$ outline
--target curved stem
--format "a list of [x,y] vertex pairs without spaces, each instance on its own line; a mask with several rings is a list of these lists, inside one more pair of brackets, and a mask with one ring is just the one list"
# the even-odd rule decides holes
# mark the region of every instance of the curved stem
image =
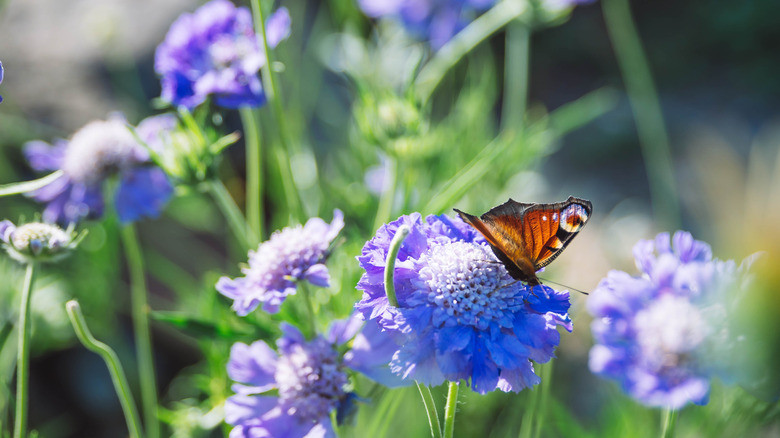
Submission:
[[442,438],[441,426],[439,420],[433,397],[429,387],[418,382],[416,383],[420,392],[425,409],[428,416],[429,423],[432,438]]
[[657,92],[646,56],[632,16],[628,0],[603,0],[602,7],[606,26],[613,45],[634,115],[641,148],[649,181],[654,212],[657,220],[664,223],[664,228],[677,228],[681,222],[669,141]]
[[229,193],[221,180],[215,179],[211,179],[204,182],[207,188],[225,217],[234,235],[244,250],[251,248],[250,244],[250,240],[256,240],[250,238],[248,234],[249,228],[241,211]]
[[385,291],[390,305],[396,307],[400,306],[395,293],[394,282],[394,268],[397,256],[400,249],[401,245],[410,232],[410,228],[406,225],[401,225],[397,230],[390,244],[386,261],[384,276]]
[[133,321],[139,377],[146,432],[149,438],[158,438],[160,432],[157,414],[157,399],[156,384],[149,321],[148,315],[149,311],[143,257],[135,230],[131,223],[122,227],[122,239],[127,260],[130,277],[132,317]]
[[447,400],[445,408],[444,430],[443,437],[446,438],[452,438],[454,435],[454,428],[455,416],[457,408],[457,399],[459,390],[459,386],[458,382],[453,382],[449,382]]
[[30,316],[32,287],[34,282],[36,265],[33,261],[27,264],[19,311],[18,343],[17,358],[17,380],[16,403],[14,430],[14,438],[26,438],[28,397],[29,366],[30,344]]
[[262,154],[260,138],[260,130],[258,120],[258,111],[248,108],[243,108],[239,110],[245,134],[246,166],[247,177],[246,186],[246,218],[248,230],[247,234],[250,238],[250,247],[254,247],[259,244],[263,234],[262,201]]
[[664,412],[664,420],[661,437],[664,438],[672,438],[675,434],[675,428],[677,416],[677,411],[671,408],[667,408]]
[[484,40],[524,13],[528,8],[527,1],[502,1],[476,19],[438,50],[432,59],[420,72],[415,82],[418,97],[421,102],[426,103],[446,73],[465,55]]
[[125,416],[130,436],[134,438],[141,438],[143,435],[137,410],[125,373],[117,355],[109,346],[95,339],[88,327],[80,308],[79,303],[75,300],[66,302],[66,310],[78,338],[85,347],[101,356],[105,362],[110,374]]

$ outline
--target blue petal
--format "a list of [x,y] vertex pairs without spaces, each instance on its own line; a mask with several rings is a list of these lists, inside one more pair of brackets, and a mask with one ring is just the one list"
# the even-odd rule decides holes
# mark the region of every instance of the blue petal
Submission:
[[277,355],[264,341],[257,341],[250,345],[242,343],[236,343],[232,346],[230,354],[230,359],[227,366],[228,375],[234,381],[253,386],[256,392],[265,392],[276,385],[274,374],[276,371]]
[[225,401],[225,421],[230,424],[235,425],[250,421],[253,422],[274,410],[278,410],[277,406],[279,398],[275,397],[269,397],[250,395],[237,394],[230,397]]
[[316,286],[326,288],[330,286],[330,278],[328,270],[325,264],[319,263],[313,265],[307,269],[304,275],[304,279]]
[[123,172],[115,198],[116,209],[121,223],[128,223],[136,221],[144,217],[154,218],[158,216],[173,193],[173,189],[166,175],[159,167],[141,167],[129,171]]
[[266,22],[266,36],[268,45],[272,48],[276,47],[280,42],[289,37],[290,34],[291,20],[289,12],[286,7],[280,7],[270,16]]

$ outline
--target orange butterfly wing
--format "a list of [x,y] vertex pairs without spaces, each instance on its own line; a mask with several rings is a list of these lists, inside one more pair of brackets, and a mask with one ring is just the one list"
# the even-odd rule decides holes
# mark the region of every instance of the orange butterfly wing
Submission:
[[563,250],[578,232],[588,219],[592,210],[592,204],[586,200],[570,197],[567,201],[551,204],[538,204],[520,203],[510,199],[505,203],[490,210],[479,218],[456,210],[463,220],[475,227],[487,240],[496,255],[504,264],[512,277],[532,285],[540,284],[535,272],[552,262]]

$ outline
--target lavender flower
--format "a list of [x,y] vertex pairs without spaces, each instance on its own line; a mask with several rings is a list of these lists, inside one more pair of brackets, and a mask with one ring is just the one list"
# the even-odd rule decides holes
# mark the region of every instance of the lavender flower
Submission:
[[438,49],[475,18],[494,4],[496,0],[358,0],[359,6],[368,16],[376,18],[385,17],[392,18],[400,21],[406,29],[421,39],[429,41],[433,49]]
[[[228,369],[229,378],[239,383],[233,385],[234,395],[227,400],[225,406],[225,422],[235,426],[230,434],[230,438],[268,436],[289,438],[318,436],[335,437],[329,413],[335,410],[340,419],[357,397],[344,389],[348,382],[347,368],[358,371],[381,383],[390,384],[399,383],[377,364],[387,364],[393,349],[387,349],[375,324],[369,323],[364,330],[356,335],[362,324],[360,320],[353,318],[333,324],[325,337],[318,336],[308,342],[297,329],[285,323],[281,324],[283,335],[277,342],[278,354],[261,340],[248,345],[240,343],[233,344]],[[354,337],[353,346],[342,358],[337,347]],[[278,395],[261,395],[274,389],[278,390]]]
[[48,204],[42,218],[47,222],[75,222],[85,217],[92,218],[101,216],[104,208],[103,190],[104,184],[109,177],[118,176],[119,181],[113,198],[120,221],[127,224],[145,217],[157,217],[172,194],[172,187],[163,171],[150,163],[148,151],[139,144],[124,121],[115,117],[107,121],[94,121],[86,125],[74,134],[70,141],[56,139],[52,146],[42,141],[27,142],[24,152],[33,169],[40,171],[63,170],[63,175],[47,185],[31,193],[34,199]]
[[296,293],[296,281],[305,280],[319,287],[328,287],[330,279],[327,268],[323,262],[327,254],[329,245],[344,225],[342,211],[334,210],[333,220],[330,225],[319,218],[311,218],[303,227],[288,228],[274,233],[269,240],[261,244],[256,251],[249,251],[248,267],[243,268],[244,277],[232,279],[225,277],[220,278],[216,286],[217,290],[224,295],[234,300],[232,308],[241,316],[245,316],[262,303],[264,311],[275,313],[288,295]]
[[729,381],[733,376],[730,358],[738,342],[735,334],[729,332],[727,320],[738,296],[738,276],[745,268],[738,269],[733,261],[713,260],[710,245],[693,239],[690,233],[677,231],[671,239],[668,233],[660,233],[654,241],[642,240],[633,248],[637,266],[643,273],[638,278],[621,271],[612,271],[600,283],[588,299],[588,309],[595,318],[591,328],[597,344],[590,351],[590,368],[592,372],[618,381],[629,395],[647,405],[677,409],[689,403],[707,404],[711,377],[718,376]]
[[[244,7],[235,7],[229,0],[211,0],[192,13],[184,13],[173,23],[163,43],[158,46],[155,56],[155,69],[161,76],[162,98],[173,104],[193,108],[203,102],[210,96],[214,96],[216,104],[228,108],[237,108],[241,106],[261,106],[266,100],[260,80],[257,75],[266,62],[266,57],[254,32],[250,10]],[[289,13],[285,8],[281,8],[267,20],[267,33],[269,45],[273,47],[289,35]]]
[[[497,389],[517,392],[540,382],[530,360],[542,363],[550,360],[559,341],[558,324],[572,330],[567,311],[569,307],[568,292],[559,292],[542,285],[532,288],[511,278],[478,232],[460,220],[443,216],[428,216],[423,222],[418,212],[382,226],[373,239],[366,243],[358,259],[365,272],[356,287],[364,292],[362,299],[355,307],[366,319],[373,320],[396,342],[396,351],[390,364],[392,371],[406,379],[413,379],[425,384],[437,385],[445,381],[469,380],[473,390],[482,394]],[[384,273],[389,244],[401,225],[409,226],[411,231],[400,248],[394,274],[394,281],[399,307],[389,305],[384,289]]]
[[[2,83],[4,74],[4,70],[3,69],[1,61],[0,64],[0,83]],[[0,102],[4,101],[3,100],[2,96],[0,96]]]
[[0,242],[10,256],[21,263],[42,262],[51,262],[59,260],[69,254],[76,246],[80,240],[79,236],[71,231],[65,231],[53,224],[35,222],[17,226],[7,220],[2,220],[0,224]]

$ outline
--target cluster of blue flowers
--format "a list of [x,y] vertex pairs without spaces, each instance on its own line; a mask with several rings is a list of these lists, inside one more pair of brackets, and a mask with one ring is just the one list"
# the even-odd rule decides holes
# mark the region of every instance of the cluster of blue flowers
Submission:
[[[228,0],[212,0],[191,14],[183,14],[172,25],[163,43],[158,46],[155,57],[155,69],[161,77],[162,99],[172,104],[192,108],[202,103],[209,97],[213,97],[215,104],[228,108],[238,108],[242,106],[261,106],[266,100],[258,73],[266,63],[266,57],[253,28],[251,12],[246,7],[237,7]],[[267,20],[267,45],[274,47],[289,35],[290,21],[289,13],[286,8],[281,8]]]
[[[225,403],[225,421],[234,427],[230,437],[283,437],[334,436],[333,418],[342,419],[359,397],[350,390],[351,373],[359,373],[383,385],[464,383],[481,395],[492,391],[517,392],[541,383],[533,365],[550,362],[560,341],[559,327],[571,332],[570,293],[542,285],[532,287],[513,279],[478,231],[458,218],[413,213],[381,226],[356,258],[363,273],[355,288],[363,293],[350,319],[334,322],[324,334],[311,333],[307,339],[298,328],[284,322],[275,349],[265,341],[233,344],[227,369],[234,394]],[[706,404],[712,378],[730,379],[729,351],[739,341],[720,324],[727,318],[744,268],[713,258],[710,247],[684,231],[637,243],[634,253],[641,277],[612,270],[587,300],[593,319],[592,331],[596,342],[590,353],[590,369],[597,374],[617,381],[630,396],[645,404],[677,409],[689,403]],[[23,151],[34,171],[61,173],[29,196],[45,204],[44,222],[17,226],[8,221],[0,222],[0,242],[16,259],[53,258],[74,245],[77,236],[50,224],[70,224],[104,215],[107,194],[120,221],[125,224],[159,216],[174,193],[174,181],[161,163],[180,119],[171,113],[147,118],[133,128],[120,116],[88,123],[66,140],[28,142]],[[211,101],[225,109],[264,105],[266,98],[258,72],[267,65],[265,45],[254,31],[251,11],[225,0],[212,0],[192,13],[178,17],[155,53],[155,69],[161,78],[162,100],[188,110]],[[259,309],[276,314],[304,281],[316,287],[330,288],[331,279],[326,263],[335,240],[345,225],[343,212],[334,209],[331,223],[316,217],[299,226],[282,229],[251,251],[239,277],[221,277],[215,286],[240,317]],[[438,49],[478,15],[494,5],[495,0],[359,1],[369,17],[397,17],[412,31]],[[290,12],[281,7],[266,22],[266,46],[273,48],[290,35]],[[391,245],[401,229],[410,231],[401,244],[392,274],[393,285],[385,284]],[[396,292],[397,304],[387,298],[388,285]],[[578,1],[558,1],[570,6]]]
[[600,283],[588,300],[588,309],[594,317],[592,332],[597,343],[590,352],[590,368],[595,373],[618,381],[624,390],[637,400],[652,406],[679,408],[689,403],[707,404],[711,379],[716,376],[728,382],[734,380],[732,362],[738,336],[728,330],[728,323],[740,293],[739,281],[747,266],[738,269],[734,262],[713,259],[710,246],[703,242],[694,240],[690,233],[679,231],[672,237],[667,233],[661,233],[653,240],[641,240],[634,248],[634,257],[642,275],[636,278],[622,271],[612,271]]

